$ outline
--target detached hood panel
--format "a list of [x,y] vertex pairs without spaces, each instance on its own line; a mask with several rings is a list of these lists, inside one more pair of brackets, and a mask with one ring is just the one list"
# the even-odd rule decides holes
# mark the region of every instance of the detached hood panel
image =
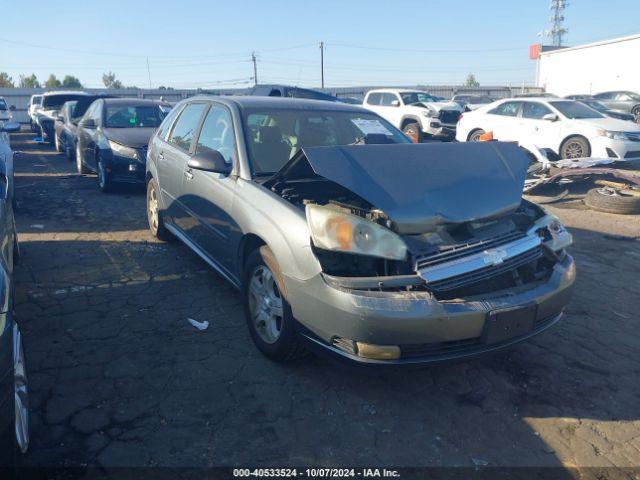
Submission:
[[529,161],[525,154],[514,144],[498,142],[474,143],[367,145],[304,148],[273,177],[267,183],[319,175],[348,189],[383,211],[397,226],[399,233],[422,233],[438,224],[467,222],[497,216],[514,210],[520,205],[523,186]]

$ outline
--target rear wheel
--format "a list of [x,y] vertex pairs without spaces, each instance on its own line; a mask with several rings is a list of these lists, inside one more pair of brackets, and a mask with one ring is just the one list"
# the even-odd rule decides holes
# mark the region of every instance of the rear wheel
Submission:
[[160,240],[164,241],[168,241],[174,238],[170,231],[165,227],[162,212],[160,208],[159,197],[159,189],[157,184],[152,177],[147,184],[147,214],[149,227],[153,235]]
[[480,137],[485,134],[485,131],[481,129],[476,129],[471,132],[468,137],[468,141],[471,142],[478,142],[480,141]]
[[631,113],[636,117],[640,117],[640,105],[637,105],[632,108]]
[[569,159],[589,157],[591,153],[589,143],[586,138],[579,136],[573,136],[566,139],[561,146],[560,151],[560,155],[562,159]]
[[250,254],[246,262],[243,280],[243,290],[245,313],[246,319],[251,336],[255,344],[263,354],[274,361],[283,362],[288,362],[304,355],[306,351],[299,335],[295,328],[295,321],[289,304],[286,299],[284,284],[275,256],[267,246],[262,246]]
[[411,140],[415,143],[420,143],[423,139],[423,135],[419,125],[417,122],[411,122],[406,124],[403,128],[403,133]]
[[89,169],[84,165],[83,160],[83,156],[82,154],[80,145],[77,145],[76,148],[76,155],[75,153],[76,161],[77,173],[80,174],[87,174],[89,173]]

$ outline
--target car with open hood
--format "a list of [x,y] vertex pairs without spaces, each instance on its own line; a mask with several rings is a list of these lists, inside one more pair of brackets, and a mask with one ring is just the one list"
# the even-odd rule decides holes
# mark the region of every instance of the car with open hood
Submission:
[[178,238],[242,292],[248,329],[257,347],[270,358],[284,362],[301,354],[305,346],[360,364],[418,364],[469,357],[507,347],[547,329],[559,319],[569,298],[575,273],[573,260],[565,250],[572,238],[557,218],[521,197],[529,159],[516,145],[507,143],[414,144],[389,122],[365,109],[353,105],[296,99],[200,96],[179,102],[150,140],[147,168],[147,213],[151,232],[160,239]]
[[54,125],[60,114],[60,110],[64,104],[69,101],[74,101],[88,95],[86,92],[76,91],[50,91],[43,94],[40,106],[34,112],[35,122],[41,133],[42,139],[49,143],[54,143],[55,135],[55,130]]
[[170,105],[158,100],[131,98],[100,98],[92,102],[78,123],[76,134],[76,164],[78,173],[96,172],[99,188],[104,192],[110,191],[116,183],[145,184],[145,167],[147,155],[147,146],[150,138],[170,110]]
[[457,122],[463,108],[457,103],[448,101],[442,101],[426,92],[417,90],[399,89],[374,89],[366,93],[362,106],[376,113],[404,132],[413,142],[420,143],[424,138],[431,137],[447,140],[452,139],[455,135]]

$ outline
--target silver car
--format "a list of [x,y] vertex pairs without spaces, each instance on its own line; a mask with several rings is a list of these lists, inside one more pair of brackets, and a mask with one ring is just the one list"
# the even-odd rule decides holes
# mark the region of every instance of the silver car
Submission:
[[612,91],[608,92],[604,92],[593,95],[594,99],[603,104],[610,109],[629,113],[633,114],[636,118],[640,118],[640,94],[628,91]]
[[150,141],[146,173],[148,218],[151,231],[160,239],[179,238],[242,292],[248,328],[257,347],[270,358],[284,362],[300,355],[308,348],[362,364],[414,364],[469,357],[506,347],[543,331],[558,320],[569,298],[575,272],[573,260],[565,251],[572,237],[557,219],[520,197],[529,160],[515,145],[505,143],[413,144],[397,129],[371,111],[352,105],[300,99],[202,96],[183,100],[172,110]]

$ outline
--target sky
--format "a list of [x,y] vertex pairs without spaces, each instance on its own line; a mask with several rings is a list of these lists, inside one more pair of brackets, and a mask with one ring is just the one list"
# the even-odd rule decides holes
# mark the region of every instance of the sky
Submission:
[[[78,77],[85,87],[102,87],[102,73],[112,71],[126,86],[190,88],[245,87],[253,84],[252,52],[256,54],[259,83],[284,83],[309,87],[320,87],[320,41],[325,43],[325,86],[448,84],[462,84],[470,73],[483,85],[531,85],[535,80],[535,62],[528,59],[528,45],[541,41],[537,34],[549,26],[548,0],[407,0],[400,2],[373,0],[236,0],[232,1],[166,0],[0,0],[0,71],[7,71],[16,82],[21,74],[35,74],[42,82],[53,72],[59,79],[68,74]],[[565,12],[566,44],[574,45],[640,32],[640,0],[571,0]]]

